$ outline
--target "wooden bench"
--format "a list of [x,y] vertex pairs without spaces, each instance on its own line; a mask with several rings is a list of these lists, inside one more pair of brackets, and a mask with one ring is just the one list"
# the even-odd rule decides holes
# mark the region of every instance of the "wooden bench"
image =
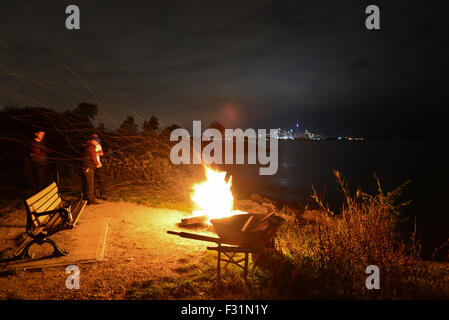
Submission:
[[26,232],[28,236],[26,240],[22,243],[18,250],[19,254],[13,258],[16,259],[30,258],[29,251],[30,247],[34,244],[42,245],[47,242],[53,246],[53,256],[61,256],[69,253],[61,248],[49,237],[57,232],[64,230],[71,229],[75,226],[87,202],[86,200],[82,200],[82,194],[80,194],[80,199],[68,201],[63,201],[57,185],[54,181],[47,187],[36,194],[25,200],[25,205],[27,216]]

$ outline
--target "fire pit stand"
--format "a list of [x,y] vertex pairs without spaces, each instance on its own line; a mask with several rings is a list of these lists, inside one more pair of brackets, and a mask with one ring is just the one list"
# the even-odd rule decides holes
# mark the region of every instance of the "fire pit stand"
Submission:
[[[218,279],[222,278],[221,277],[221,262],[226,262],[225,269],[229,264],[233,264],[243,269],[243,274],[245,281],[247,280],[249,259],[249,253],[254,255],[256,250],[255,248],[242,247],[234,246],[224,246],[219,243],[217,247],[207,247],[208,250],[216,250],[218,254],[217,255],[217,271]],[[244,258],[239,259],[235,256],[239,253],[244,253]],[[256,264],[252,267],[254,268]],[[243,261],[243,265],[241,264]]]
[[[197,240],[217,243],[217,247],[207,247],[208,250],[213,250],[217,251],[217,271],[218,279],[221,279],[221,262],[225,262],[225,269],[229,264],[233,264],[243,269],[243,273],[245,281],[247,280],[249,260],[249,254],[257,256],[263,248],[256,247],[240,246],[233,245],[227,241],[221,238],[205,236],[197,234],[184,232],[167,231],[168,234],[175,235],[186,238]],[[244,258],[239,259],[235,256],[239,253],[244,253]],[[258,258],[254,259],[254,264],[253,269],[257,263],[257,259]]]
[[[225,269],[229,264],[233,264],[243,269],[243,275],[246,282],[248,274],[249,256],[250,252],[254,259],[254,264],[252,270],[257,264],[259,254],[263,252],[267,248],[259,247],[239,246],[232,243],[222,238],[205,236],[193,233],[183,232],[167,231],[168,234],[180,236],[180,237],[209,242],[214,242],[218,245],[215,247],[207,247],[207,250],[213,250],[217,251],[217,273],[218,279],[221,279],[221,262],[225,262]],[[244,258],[239,259],[235,256],[239,253],[244,253]]]

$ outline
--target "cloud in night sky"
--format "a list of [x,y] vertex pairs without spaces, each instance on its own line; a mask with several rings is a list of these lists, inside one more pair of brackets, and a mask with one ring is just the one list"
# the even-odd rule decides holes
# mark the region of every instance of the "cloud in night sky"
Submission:
[[65,7],[73,2],[66,1],[12,2],[0,4],[0,56],[2,68],[0,79],[0,101],[47,106],[60,110],[74,108],[79,101],[93,101],[101,106],[99,120],[112,129],[130,114],[140,121],[156,114],[165,126],[175,122],[189,127],[191,120],[220,121],[229,126],[265,128],[293,126],[298,116],[306,128],[328,135],[411,135],[424,132],[434,135],[443,133],[441,113],[448,107],[447,13],[448,3],[439,1],[414,1],[376,1],[381,9],[381,30],[369,31],[364,28],[364,9],[370,3],[363,1],[256,1],[75,1],[81,11],[81,31],[65,30]]

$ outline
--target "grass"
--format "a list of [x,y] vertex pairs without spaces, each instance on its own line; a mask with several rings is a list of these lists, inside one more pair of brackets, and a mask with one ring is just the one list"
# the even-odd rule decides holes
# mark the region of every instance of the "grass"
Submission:
[[[310,287],[312,279],[310,275],[304,276],[309,271],[303,270],[299,271],[296,264],[289,259],[285,259],[282,255],[271,256],[265,261],[265,265],[261,265],[255,268],[246,281],[243,277],[242,269],[230,264],[226,269],[222,266],[221,280],[217,279],[216,253],[207,252],[203,256],[199,264],[185,264],[187,261],[178,262],[183,264],[173,270],[180,276],[164,277],[150,280],[139,283],[134,283],[132,288],[126,294],[126,299],[280,299],[286,297],[285,287],[292,287],[292,281],[291,274],[295,273],[297,277],[293,278],[295,281],[293,289],[299,292],[299,288]],[[274,263],[277,267],[275,272],[266,265]],[[249,270],[253,267],[252,259],[250,259]]]
[[133,287],[128,291],[126,297],[130,299],[227,299],[246,298],[248,297],[242,289],[247,287],[239,269],[230,266],[220,281],[217,280],[216,259],[216,254],[208,252],[200,259],[200,265],[196,264],[187,264],[188,260],[183,259],[177,262],[182,265],[173,269],[180,276],[165,277],[144,281],[140,283],[134,283]]
[[198,269],[199,266],[195,264],[189,264],[187,265],[178,267],[174,269],[175,272],[181,274],[187,274],[194,270]]
[[190,280],[185,279],[181,278],[167,277],[163,277],[156,280],[151,279],[146,281],[139,284],[136,283],[134,289],[127,291],[127,299],[168,299],[195,298],[197,294],[197,291]]
[[150,280],[134,284],[132,289],[127,292],[127,298],[132,299],[248,299],[254,297],[262,298],[263,293],[262,286],[264,279],[261,272],[253,273],[256,275],[245,282],[241,269],[230,264],[226,269],[223,266],[221,280],[217,280],[216,257],[216,253],[207,252],[202,257],[199,264],[184,264],[188,261],[178,261],[181,265],[173,270],[180,276],[166,277]]

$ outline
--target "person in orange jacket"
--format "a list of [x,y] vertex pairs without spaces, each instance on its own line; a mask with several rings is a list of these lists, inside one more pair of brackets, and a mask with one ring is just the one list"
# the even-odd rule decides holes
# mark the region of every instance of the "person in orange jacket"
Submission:
[[97,158],[97,154],[95,149],[98,142],[94,138],[90,138],[90,140],[87,140],[85,144],[85,149],[82,166],[87,188],[87,193],[88,205],[98,204],[95,199],[95,189],[94,185],[95,169],[102,167]]

